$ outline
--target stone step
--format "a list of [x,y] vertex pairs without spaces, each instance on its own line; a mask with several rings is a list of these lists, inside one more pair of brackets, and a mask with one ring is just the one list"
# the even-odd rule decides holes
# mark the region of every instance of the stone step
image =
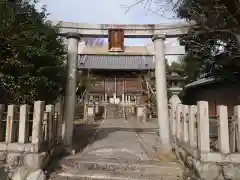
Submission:
[[122,113],[123,111],[110,110],[108,111],[106,112],[108,113]]
[[120,119],[124,117],[122,116],[108,116],[106,117],[110,119],[119,118]]
[[107,114],[111,115],[112,114],[123,114],[123,112],[107,112]]
[[112,113],[114,114],[110,113],[112,114],[107,114],[107,117],[113,117],[111,118],[118,117],[123,118],[123,116],[124,118],[123,113],[116,114]]
[[119,114],[124,112],[121,111],[118,112],[114,111],[109,111],[106,113],[111,114]]
[[107,116],[107,119],[123,119],[125,117],[121,116]]
[[85,170],[95,170],[116,172],[139,173],[150,174],[157,175],[166,173],[175,174],[175,176],[181,176],[182,172],[182,165],[176,162],[158,162],[154,161],[130,160],[131,161],[112,159],[101,159],[97,161],[97,160],[92,159],[87,159],[81,158],[83,159],[67,159],[60,161],[59,167],[60,165],[60,167],[63,171],[72,169]]
[[123,113],[123,111],[117,111],[111,110],[113,111],[108,111],[106,112],[110,114]]
[[74,118],[77,119],[82,118],[83,117],[83,113],[77,112],[75,112]]
[[113,171],[93,170],[83,170],[75,169],[71,169],[66,171],[58,173],[50,178],[51,179],[57,179],[61,180],[65,178],[72,180],[78,179],[78,180],[82,179],[101,180],[127,180],[150,180],[148,179],[155,180],[183,180],[182,175],[177,175],[173,170],[170,172],[159,172],[159,174],[146,174],[142,172],[125,172]]
[[111,114],[109,115],[107,114],[108,117],[116,117],[114,116],[119,117],[123,117],[123,114]]
[[123,117],[110,116],[107,116],[106,120],[107,119],[123,119]]
[[75,114],[74,119],[78,119],[83,118],[83,115],[76,115]]

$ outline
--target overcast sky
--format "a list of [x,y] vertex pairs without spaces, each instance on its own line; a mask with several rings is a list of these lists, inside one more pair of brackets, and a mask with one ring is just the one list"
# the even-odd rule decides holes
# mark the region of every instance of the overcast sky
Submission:
[[[110,24],[155,24],[168,23],[180,21],[172,17],[176,16],[172,10],[172,5],[167,4],[167,5],[163,3],[161,6],[157,6],[156,4],[151,4],[151,7],[147,8],[153,11],[157,11],[158,14],[146,10],[146,9],[143,3],[133,7],[126,15],[126,11],[128,6],[133,4],[137,1],[135,0],[76,0],[39,0],[38,8],[42,5],[47,5],[47,9],[50,14],[48,19],[54,20],[75,22],[84,23]],[[126,45],[143,45],[151,43],[151,39],[126,39],[125,41]],[[167,44],[171,44],[173,47],[177,44],[176,40],[168,40]],[[176,59],[176,57],[171,57],[169,60],[171,61]],[[159,7],[163,9],[158,10]]]

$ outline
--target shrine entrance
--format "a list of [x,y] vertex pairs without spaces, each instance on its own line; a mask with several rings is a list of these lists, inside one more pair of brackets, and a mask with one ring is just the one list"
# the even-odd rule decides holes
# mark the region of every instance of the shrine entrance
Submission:
[[[118,102],[131,99],[132,94],[130,82],[138,82],[128,77],[122,80],[115,74],[123,70],[126,74],[130,71],[138,71],[138,75],[144,72],[145,74],[153,66],[152,70],[155,72],[156,84],[156,93],[157,109],[159,129],[159,133],[161,140],[162,146],[170,150],[170,144],[168,114],[167,86],[166,79],[165,57],[169,52],[170,56],[174,53],[170,50],[165,48],[164,42],[166,38],[171,38],[180,36],[187,33],[189,28],[192,24],[177,24],[137,25],[108,25],[104,24],[96,25],[82,24],[64,22],[60,24],[60,35],[67,37],[68,51],[68,76],[65,100],[65,109],[64,116],[66,129],[64,133],[66,138],[66,144],[72,144],[73,123],[76,95],[76,71],[90,70],[92,73],[111,71],[112,75],[100,80],[104,86],[94,87],[102,97],[104,92],[104,100],[108,100],[115,103]],[[151,47],[144,51],[141,50],[129,53],[128,48],[124,46],[124,37],[129,38],[152,38],[153,43]],[[109,47],[104,50],[92,49],[81,43],[80,45],[81,37],[109,37]],[[135,94],[137,89],[142,89],[134,87]],[[103,56],[108,58],[98,58]],[[146,64],[146,59],[151,59],[147,62]]]
[[95,76],[92,88],[88,90],[89,96],[93,96],[93,99],[106,103],[117,104],[134,104],[136,105],[140,98],[143,91],[142,86],[142,80],[141,75],[142,71],[139,71],[134,74],[133,72],[129,72],[122,70],[114,70],[108,71],[100,70],[96,71],[92,70],[92,76]]
[[[107,96],[107,100],[111,103],[116,104],[120,104],[120,102],[127,104],[136,104],[138,99],[137,100],[137,95],[139,99],[140,97],[140,95],[138,91],[140,91],[140,80],[136,78],[139,78],[137,77],[131,77],[127,78],[119,76],[115,76],[112,78],[106,78],[105,80],[106,84],[105,88],[105,92]],[[114,102],[113,99],[110,101],[111,98],[114,98]]]

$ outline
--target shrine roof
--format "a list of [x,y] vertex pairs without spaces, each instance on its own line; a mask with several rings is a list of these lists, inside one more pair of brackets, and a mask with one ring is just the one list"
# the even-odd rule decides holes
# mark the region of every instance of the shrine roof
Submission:
[[193,82],[187,84],[187,86],[186,84],[184,88],[189,88],[193,87],[200,86],[213,83],[217,81],[217,79],[210,77],[208,78],[202,78]]
[[[153,55],[153,46],[154,45],[150,44],[146,46],[126,46],[124,47],[124,51],[117,54],[120,55]],[[106,45],[102,45],[104,46],[88,46],[84,47],[83,51],[81,50],[79,50],[79,53],[87,55],[116,55],[116,52],[109,52],[108,50],[108,46]]]
[[[150,43],[144,46],[125,46],[123,52],[119,52],[118,55],[154,55],[154,48],[153,43]],[[79,54],[98,55],[116,55],[116,52],[109,52],[108,50],[108,46],[106,45],[102,45],[104,46],[85,46],[82,50],[82,46],[79,46],[79,51],[78,49]],[[185,53],[184,46],[177,46],[171,44],[173,43],[166,43],[165,48],[165,55],[184,55]]]
[[149,70],[154,69],[154,63],[153,56],[151,55],[79,55],[78,58],[78,69],[88,69],[117,70]]

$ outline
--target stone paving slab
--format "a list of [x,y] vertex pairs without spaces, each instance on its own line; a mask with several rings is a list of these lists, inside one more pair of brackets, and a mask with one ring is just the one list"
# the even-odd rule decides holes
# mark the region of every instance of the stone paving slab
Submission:
[[101,158],[119,158],[126,159],[147,160],[151,159],[147,154],[146,150],[142,147],[140,140],[141,142],[141,140],[129,122],[122,119],[107,119],[109,120],[104,120],[100,126],[99,126],[95,135],[94,136],[92,141],[81,154],[81,156],[89,156],[89,155],[96,158],[96,159]]
[[170,173],[166,171],[162,173],[160,171],[159,173],[163,176],[161,176],[154,174],[146,174],[142,172],[135,173],[131,172],[125,172],[127,171],[122,172],[112,171],[90,170],[87,171],[83,170],[82,171],[76,170],[72,170],[71,168],[71,170],[58,174],[58,176],[73,178],[92,179],[98,179],[96,180],[102,179],[107,180],[105,179],[114,180],[179,180],[181,179],[182,180],[181,173],[177,174],[173,172],[171,173],[170,171]]
[[104,179],[115,180],[145,180],[154,179],[158,180],[162,179],[167,180],[173,180],[182,179],[182,166],[176,162],[169,161],[161,162],[154,161],[152,156],[155,151],[154,147],[160,145],[158,134],[158,126],[154,121],[147,124],[143,124],[134,119],[129,119],[125,121],[122,119],[108,119],[103,121],[102,121],[100,125],[96,126],[97,129],[86,148],[81,153],[77,153],[64,158],[59,163],[61,170],[51,175],[51,180],[55,179],[62,180],[68,179],[73,180],[87,179],[94,180]]
[[84,170],[82,169],[89,170],[100,170],[104,171],[125,172],[139,172],[147,174],[153,174],[158,175],[161,171],[164,172],[168,172],[174,168],[176,173],[176,171],[181,171],[181,167],[178,163],[174,162],[158,162],[150,160],[145,161],[141,160],[135,161],[127,161],[127,162],[122,160],[118,161],[111,159],[92,160],[90,159],[77,159],[73,165],[72,162],[67,163],[67,161],[64,161],[66,162],[62,164],[62,169],[66,171],[68,170],[75,169]]

